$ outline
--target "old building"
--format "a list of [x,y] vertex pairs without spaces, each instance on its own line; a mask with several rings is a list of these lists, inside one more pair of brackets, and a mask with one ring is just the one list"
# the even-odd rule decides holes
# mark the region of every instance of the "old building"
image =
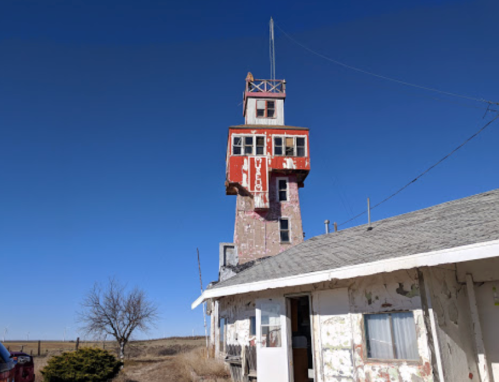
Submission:
[[226,191],[227,195],[237,195],[234,239],[234,243],[222,243],[220,247],[220,280],[226,279],[259,259],[275,255],[292,246],[304,242],[298,191],[303,186],[310,169],[309,144],[309,133],[307,128],[284,125],[284,105],[286,94],[286,83],[282,80],[254,80],[249,72],[246,82],[243,104],[245,124],[229,127],[227,148]]
[[[212,318],[211,339],[216,354],[230,362],[234,380],[256,379],[260,382],[347,381],[457,382],[464,381],[499,382],[499,332],[496,328],[499,318],[499,190],[492,191],[364,225],[315,237],[303,242],[301,237],[289,249],[263,227],[274,224],[275,232],[280,232],[279,220],[283,215],[299,219],[299,204],[293,209],[298,215],[273,213],[272,202],[279,199],[277,180],[282,174],[298,187],[309,169],[308,150],[301,168],[295,156],[279,158],[283,166],[291,158],[296,168],[277,168],[272,162],[276,143],[272,152],[265,147],[268,179],[275,179],[277,189],[272,190],[272,181],[260,189],[252,188],[252,165],[243,161],[238,175],[231,174],[233,156],[228,154],[227,190],[238,194],[238,205],[233,253],[243,254],[230,272],[222,271],[226,277],[213,284],[192,304],[193,308],[206,301]],[[234,131],[266,136],[266,144],[273,144],[268,128],[249,128],[245,126],[229,132],[229,150],[234,150]],[[255,202],[266,189],[269,196]],[[246,113],[247,122],[255,121],[252,116]],[[275,247],[266,246],[265,240],[272,241]],[[266,217],[261,211],[271,213],[272,219]],[[259,229],[263,240],[252,229]]]

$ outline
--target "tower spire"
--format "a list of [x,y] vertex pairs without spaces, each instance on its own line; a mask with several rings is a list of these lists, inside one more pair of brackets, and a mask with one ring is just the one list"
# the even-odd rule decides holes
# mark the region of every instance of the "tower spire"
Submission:
[[276,76],[275,75],[275,54],[274,33],[274,24],[272,16],[270,19],[269,28],[269,47],[270,69],[270,78],[271,80],[275,80]]

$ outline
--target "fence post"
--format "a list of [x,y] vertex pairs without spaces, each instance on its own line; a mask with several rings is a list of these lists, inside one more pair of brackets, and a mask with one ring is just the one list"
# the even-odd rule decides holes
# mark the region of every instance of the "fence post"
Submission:
[[23,352],[24,345],[21,345],[21,350],[19,351]]
[[76,351],[78,351],[80,338],[78,337],[77,336],[76,345]]
[[38,350],[37,355],[40,356],[41,354],[41,342],[39,339],[38,344]]

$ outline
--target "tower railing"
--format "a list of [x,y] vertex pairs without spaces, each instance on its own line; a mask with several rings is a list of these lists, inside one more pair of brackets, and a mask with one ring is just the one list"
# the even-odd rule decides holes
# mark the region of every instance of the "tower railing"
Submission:
[[266,79],[262,80],[259,79],[255,80],[246,82],[246,93],[257,93],[261,92],[266,93],[276,93],[285,94],[286,86],[286,80],[272,80]]

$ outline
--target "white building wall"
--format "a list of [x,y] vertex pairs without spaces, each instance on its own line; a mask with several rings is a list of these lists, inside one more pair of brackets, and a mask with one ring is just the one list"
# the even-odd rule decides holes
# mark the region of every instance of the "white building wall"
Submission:
[[[246,124],[265,125],[277,125],[284,126],[284,99],[275,99],[253,98],[248,98],[246,106],[246,114],[245,118]],[[256,118],[256,100],[268,100],[275,101],[276,111],[276,118]]]

